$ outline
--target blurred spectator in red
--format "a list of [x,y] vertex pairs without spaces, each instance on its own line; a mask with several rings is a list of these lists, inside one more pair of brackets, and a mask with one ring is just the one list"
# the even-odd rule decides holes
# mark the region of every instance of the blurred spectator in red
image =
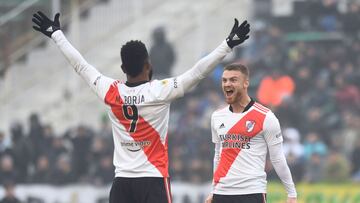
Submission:
[[360,92],[358,87],[354,85],[344,82],[345,78],[343,76],[339,75],[335,78],[336,88],[335,97],[339,106],[343,108],[347,108],[352,106],[358,108],[356,109],[360,109]]
[[257,93],[257,97],[261,103],[268,106],[275,107],[279,106],[283,101],[283,100],[288,98],[292,96],[294,92],[295,88],[295,84],[293,80],[290,76],[286,75],[280,75],[279,71],[274,71],[272,75],[266,76],[262,79]]

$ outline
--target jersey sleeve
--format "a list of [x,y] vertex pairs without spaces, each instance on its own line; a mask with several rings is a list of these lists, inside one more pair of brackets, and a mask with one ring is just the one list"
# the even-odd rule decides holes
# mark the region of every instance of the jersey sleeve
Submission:
[[98,96],[102,100],[103,100],[110,86],[115,80],[107,77],[103,75],[95,68],[86,61],[82,56],[70,43],[60,29],[52,34],[52,38],[58,47],[74,69],[85,81],[90,87]]
[[277,143],[279,144],[271,145],[269,147],[269,152],[270,160],[277,174],[281,180],[288,194],[288,197],[297,197],[297,194],[294,182],[293,182],[290,170],[287,164],[283,149],[282,143]]
[[[221,146],[220,142],[216,143],[215,142],[215,147],[213,163],[213,174],[215,174],[215,172],[218,166],[220,159],[220,154]],[[215,188],[215,184],[213,180],[212,184],[212,188],[211,192],[212,194]]]
[[274,145],[278,143],[281,143],[283,140],[281,132],[280,124],[273,112],[269,111],[266,115],[263,126],[264,133],[264,137],[267,143],[267,145]]
[[177,98],[182,97],[185,93],[189,91],[194,87],[204,78],[212,71],[213,71],[216,66],[231,50],[227,45],[226,41],[222,42],[216,49],[206,56],[197,62],[191,69],[180,75],[176,77],[172,78],[165,79],[160,81],[156,80],[152,81],[153,90],[153,94],[155,95],[157,101],[171,101]]
[[188,92],[194,87],[204,78],[211,72],[215,69],[216,65],[219,64],[226,55],[232,51],[224,40],[218,47],[209,54],[201,59],[190,69],[181,75],[177,77],[177,82],[179,87],[183,89],[184,93]]

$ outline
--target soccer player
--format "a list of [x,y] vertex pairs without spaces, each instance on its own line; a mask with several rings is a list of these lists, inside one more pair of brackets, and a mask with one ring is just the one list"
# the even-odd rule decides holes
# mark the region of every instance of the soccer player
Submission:
[[227,106],[214,112],[211,117],[211,122],[212,140],[215,144],[214,164],[213,187],[212,192],[206,199],[205,203],[262,203],[266,202],[266,187],[267,183],[266,179],[265,166],[267,151],[269,149],[270,159],[288,194],[287,203],[297,203],[297,195],[290,171],[283,152],[282,143],[283,140],[280,127],[278,120],[271,110],[254,101],[248,94],[247,90],[249,86],[249,71],[246,66],[239,64],[232,64],[225,67],[222,77],[222,88]]
[[107,106],[108,110],[108,115],[112,123],[113,137],[115,149],[113,163],[115,167],[115,178],[110,193],[110,203],[170,203],[171,199],[168,169],[168,147],[167,143],[168,137],[167,133],[168,129],[170,102],[175,99],[181,97],[212,71],[215,67],[233,48],[249,38],[250,25],[245,20],[240,26],[236,19],[233,27],[228,37],[216,49],[196,63],[193,67],[183,74],[177,77],[151,81],[152,67],[149,61],[149,56],[145,45],[139,41],[129,41],[121,48],[122,70],[126,75],[127,79],[124,83],[104,76],[88,63],[72,45],[67,40],[60,29],[59,14],[55,15],[54,20],[51,20],[41,12],[37,12],[33,16],[34,29],[44,34],[52,39],[76,71]]

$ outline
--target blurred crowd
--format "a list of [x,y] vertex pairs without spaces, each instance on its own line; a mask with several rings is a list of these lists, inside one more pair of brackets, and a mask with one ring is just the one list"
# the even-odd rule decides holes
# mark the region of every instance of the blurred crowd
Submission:
[[111,182],[114,175],[114,169],[112,163],[113,146],[112,141],[111,128],[105,120],[103,123],[103,127],[97,131],[85,126],[79,126],[69,129],[62,135],[56,135],[53,131],[52,126],[48,124],[42,124],[37,114],[33,114],[29,117],[28,130],[26,133],[23,124],[17,122],[12,124],[10,128],[11,140],[7,139],[3,133],[0,133],[0,184],[13,183],[22,183],[45,184],[63,185],[77,182],[82,183],[90,183],[96,185],[103,185]]
[[[280,25],[275,17],[260,17],[252,25],[251,40],[247,46],[236,50],[234,58],[219,65],[211,76],[203,81],[191,92],[183,98],[172,103],[170,116],[169,145],[170,174],[173,181],[185,181],[193,183],[203,183],[211,180],[214,146],[211,142],[210,116],[213,111],[225,104],[221,90],[222,66],[234,61],[246,64],[250,69],[250,82],[249,95],[259,102],[272,109],[280,121],[283,133],[285,154],[295,181],[315,183],[326,181],[330,182],[351,181],[360,182],[360,107],[360,41],[358,29],[348,25],[354,19],[359,21],[360,3],[350,1],[347,13],[333,12],[335,0],[310,1],[310,3],[321,2],[318,7],[328,11],[311,20],[312,24],[307,24],[300,20],[298,25],[290,31],[307,32],[318,31],[317,37],[304,35],[298,38]],[[32,114],[27,124],[16,122],[10,127],[10,134],[0,133],[0,184],[12,181],[19,183],[48,183],[58,185],[81,182],[103,185],[111,182],[114,174],[112,163],[113,147],[111,129],[106,117],[102,121],[100,130],[87,126],[79,126],[68,129],[63,135],[55,135],[51,127],[57,123],[43,124],[37,114]],[[277,179],[271,164],[267,164],[268,179]],[[170,72],[157,73],[162,76],[169,76]],[[334,38],[330,33],[341,33]],[[172,48],[162,48],[168,50]]]

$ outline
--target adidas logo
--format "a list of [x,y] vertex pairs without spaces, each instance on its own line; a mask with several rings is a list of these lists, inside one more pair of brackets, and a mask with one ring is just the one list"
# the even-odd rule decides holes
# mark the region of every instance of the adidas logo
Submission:
[[224,123],[222,123],[219,128],[219,129],[224,128],[225,128],[225,127]]
[[51,32],[53,32],[53,29],[51,25],[46,31]]
[[239,40],[240,39],[238,35],[236,33],[235,36],[234,35],[233,40]]

